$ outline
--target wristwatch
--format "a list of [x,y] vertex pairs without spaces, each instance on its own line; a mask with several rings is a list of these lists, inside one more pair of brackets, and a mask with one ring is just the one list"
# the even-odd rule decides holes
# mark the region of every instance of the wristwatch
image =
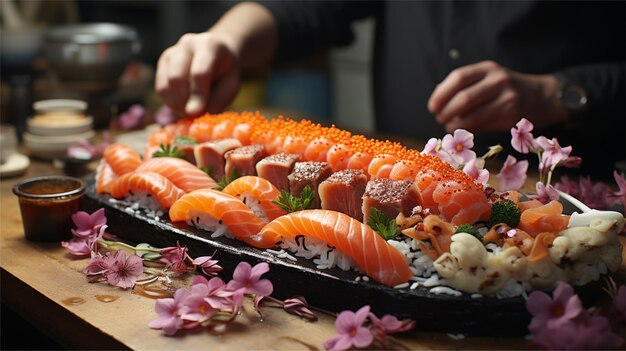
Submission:
[[571,121],[577,122],[581,119],[582,115],[586,108],[588,102],[587,93],[582,86],[573,82],[566,76],[556,72],[555,77],[557,81],[559,90],[558,89],[557,98],[561,100],[569,113]]

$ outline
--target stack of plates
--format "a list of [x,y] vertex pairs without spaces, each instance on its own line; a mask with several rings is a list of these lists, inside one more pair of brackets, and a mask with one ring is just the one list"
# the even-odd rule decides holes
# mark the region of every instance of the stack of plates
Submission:
[[87,103],[79,100],[59,99],[37,101],[32,105],[35,111],[35,115],[27,121],[27,132],[24,133],[24,141],[31,155],[43,158],[53,158],[66,156],[68,148],[79,140],[84,139],[89,140],[94,137],[93,124],[93,117],[85,115],[87,108]]

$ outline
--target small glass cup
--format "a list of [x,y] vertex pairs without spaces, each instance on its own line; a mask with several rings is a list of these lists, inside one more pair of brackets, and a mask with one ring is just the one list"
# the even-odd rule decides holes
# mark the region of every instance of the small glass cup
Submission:
[[81,199],[86,187],[85,182],[77,178],[65,176],[44,176],[27,179],[14,186],[13,191],[18,197],[26,239],[34,241],[51,242],[56,242],[71,239],[72,216],[79,208]]
[[4,164],[8,160],[10,156],[16,153],[17,140],[15,127],[11,125],[2,123],[0,125],[0,164]]

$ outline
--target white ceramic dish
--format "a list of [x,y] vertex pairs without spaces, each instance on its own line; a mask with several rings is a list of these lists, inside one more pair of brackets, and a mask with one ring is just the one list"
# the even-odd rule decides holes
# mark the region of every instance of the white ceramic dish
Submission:
[[84,113],[87,109],[88,105],[86,101],[71,99],[50,99],[44,100],[37,101],[33,103],[33,108],[36,113],[43,114],[53,112],[60,112],[58,111],[69,112]]
[[92,129],[93,123],[93,117],[71,112],[55,112],[42,115],[37,115],[27,120],[27,128],[29,133],[44,136],[65,136],[78,134],[86,132]]
[[45,136],[37,135],[27,132],[23,134],[25,144],[28,149],[30,154],[37,157],[50,159],[52,158],[65,156],[69,147],[76,142],[82,139],[86,139],[89,140],[95,136],[95,133],[92,129],[85,132],[77,134],[57,136]]

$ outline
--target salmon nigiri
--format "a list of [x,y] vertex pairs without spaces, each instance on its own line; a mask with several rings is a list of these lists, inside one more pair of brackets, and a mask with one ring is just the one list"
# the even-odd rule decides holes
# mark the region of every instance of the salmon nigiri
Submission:
[[116,143],[108,146],[103,153],[103,158],[117,175],[122,175],[136,170],[140,165],[142,161],[140,155],[132,148],[126,145]]
[[[191,224],[203,228],[211,228],[211,230],[221,230],[220,226],[224,226],[238,239],[258,248],[269,248],[275,245],[273,240],[260,240],[258,233],[265,224],[265,222],[240,200],[233,196],[216,190],[208,189],[200,189],[192,192],[181,197],[171,208],[169,212],[169,217],[172,222],[186,221]],[[199,223],[201,219],[204,223]]]
[[206,188],[214,188],[218,185],[208,174],[202,171],[188,161],[179,158],[169,157],[157,157],[149,160],[140,165],[136,171],[150,171],[158,173],[164,176],[186,193],[196,190]]
[[175,201],[184,195],[183,191],[174,185],[171,181],[161,174],[154,172],[130,172],[121,176],[110,185],[110,194],[115,198],[121,198],[129,196],[139,196],[145,194],[146,197],[153,198],[159,203],[162,208],[167,209],[171,207]]
[[282,237],[293,238],[300,234],[317,238],[338,249],[353,259],[361,270],[380,283],[390,286],[394,286],[408,281],[412,275],[406,257],[394,247],[389,244],[372,229],[368,226],[340,212],[328,210],[304,210],[282,216],[267,224],[260,232],[260,241],[278,241]]
[[95,178],[96,180],[96,193],[101,194],[110,192],[110,186],[113,181],[118,178],[118,177],[108,164],[103,158],[99,164],[97,169]]
[[280,197],[280,191],[266,179],[254,176],[244,176],[236,179],[226,186],[222,191],[228,194],[236,197],[240,199],[256,213],[261,212],[260,217],[265,219],[272,220],[287,213],[278,205],[272,202]]

